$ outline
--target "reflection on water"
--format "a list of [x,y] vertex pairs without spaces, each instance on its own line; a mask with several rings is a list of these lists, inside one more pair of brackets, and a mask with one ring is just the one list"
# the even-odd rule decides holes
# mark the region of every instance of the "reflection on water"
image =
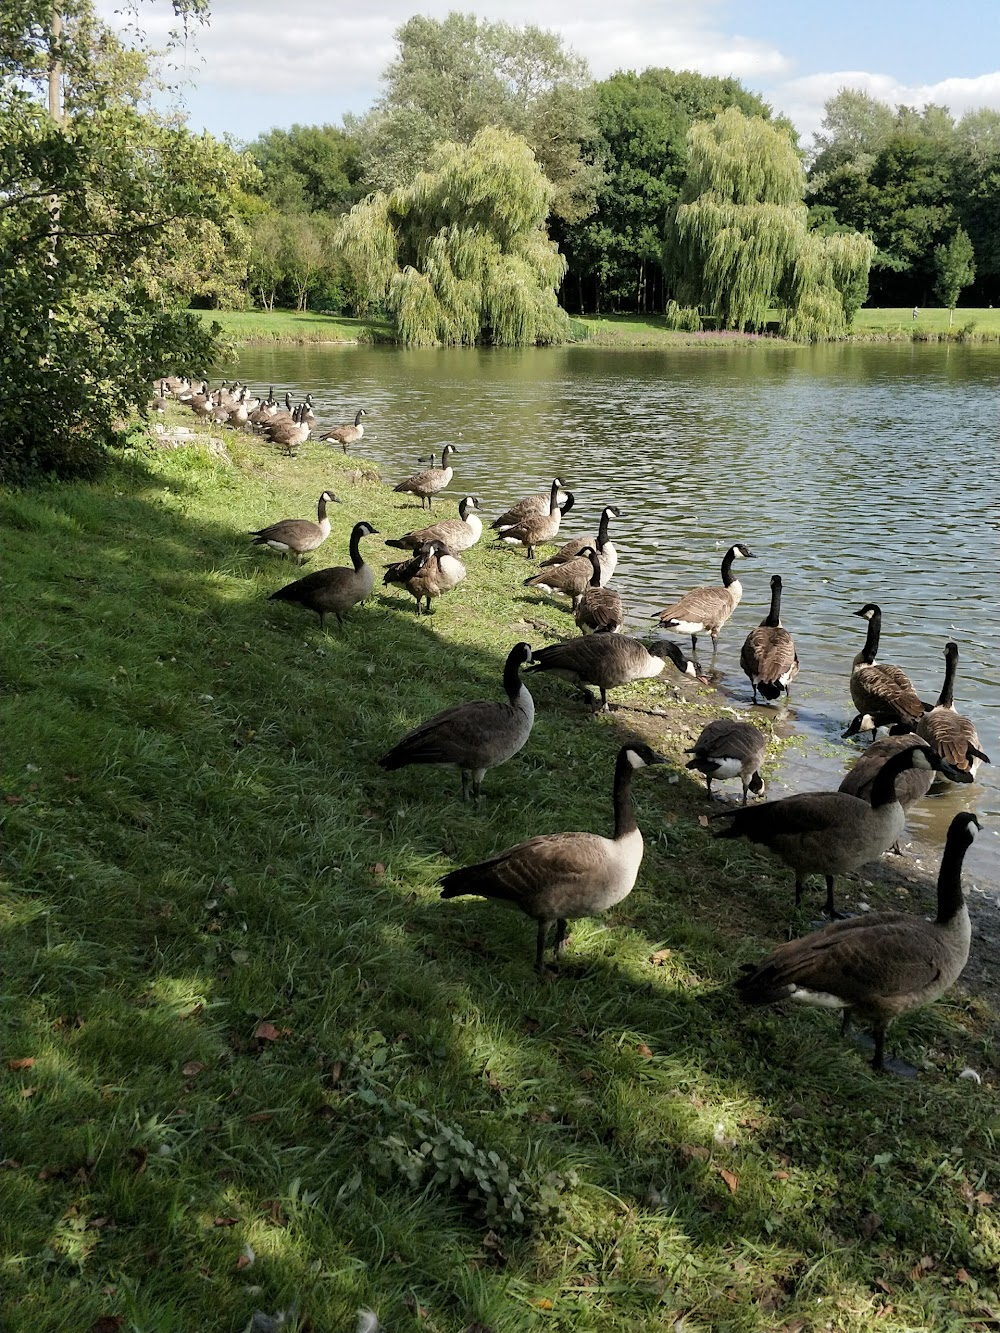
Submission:
[[[457,446],[452,494],[476,491],[490,516],[559,475],[577,495],[577,509],[566,521],[569,536],[589,529],[606,502],[621,506],[611,532],[622,558],[616,576],[635,632],[646,633],[651,613],[698,583],[718,583],[722,554],[732,541],[746,541],[759,559],[737,565],[745,597],[721,637],[715,669],[725,703],[750,709],[751,691],[737,660],[744,636],[767,614],[771,573],[784,580],[783,621],[795,636],[802,669],[778,729],[800,738],[772,782],[772,791],[836,787],[853,748],[839,736],[853,710],[847,686],[852,658],[864,643],[865,624],[850,614],[868,600],[883,606],[882,659],[904,667],[924,699],[936,700],[943,678],[945,641],[955,638],[961,651],[955,704],[975,720],[983,748],[1000,764],[1000,626],[996,608],[999,354],[988,347],[908,345],[619,352],[588,349],[431,351],[354,347],[248,349],[219,375],[314,395],[320,422],[350,421],[359,405],[369,410],[361,453],[376,460],[388,480],[414,471],[417,456],[450,442]],[[996,853],[1000,811],[999,770],[983,766],[978,783],[933,794],[911,813],[911,828],[938,846],[955,811],[972,807],[991,821],[969,855],[970,879],[1000,883]]]

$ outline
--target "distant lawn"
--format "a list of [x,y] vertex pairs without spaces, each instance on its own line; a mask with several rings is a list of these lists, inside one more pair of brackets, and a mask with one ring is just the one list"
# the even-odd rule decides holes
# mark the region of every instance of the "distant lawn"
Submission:
[[[224,311],[204,310],[196,312],[205,320],[219,322],[226,337],[238,345],[393,341],[389,321],[320,313],[282,310]],[[621,348],[750,345],[760,343],[770,346],[783,341],[772,336],[705,330],[697,332],[670,330],[661,315],[609,314],[571,317],[571,340],[596,346]],[[857,338],[935,338],[949,333],[949,311],[941,308],[920,309],[917,320],[912,319],[912,308],[870,308],[861,309],[854,322],[851,335]],[[965,308],[956,310],[950,331],[955,338],[972,325],[971,332],[963,335],[977,341],[1000,339],[1000,308]]]

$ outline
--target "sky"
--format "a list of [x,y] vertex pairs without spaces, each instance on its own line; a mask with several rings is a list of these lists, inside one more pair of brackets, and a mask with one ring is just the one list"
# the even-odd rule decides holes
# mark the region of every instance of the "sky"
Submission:
[[[213,0],[211,25],[198,31],[182,62],[183,99],[191,128],[247,142],[270,128],[302,124],[338,124],[345,113],[364,114],[379,94],[381,73],[398,52],[392,33],[415,12],[441,19],[455,9],[486,19],[554,29],[569,49],[586,59],[596,80],[622,70],[665,67],[738,78],[796,124],[805,147],[820,127],[825,101],[843,87],[859,88],[892,105],[944,104],[956,115],[984,105],[1000,111],[1000,7],[987,0],[847,0],[821,5],[812,0],[543,0],[374,0],[367,4],[338,4],[333,0]],[[166,0],[143,7],[139,13],[152,45],[164,45],[171,22]],[[103,0],[103,15],[113,23],[117,0]]]

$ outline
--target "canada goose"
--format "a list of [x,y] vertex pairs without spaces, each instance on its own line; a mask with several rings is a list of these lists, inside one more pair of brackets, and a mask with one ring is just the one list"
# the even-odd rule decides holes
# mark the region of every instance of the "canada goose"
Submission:
[[449,707],[412,730],[377,761],[382,768],[391,771],[413,764],[450,765],[461,771],[463,800],[479,800],[483,778],[487,770],[505,762],[521,750],[527,741],[534,722],[534,704],[520,674],[520,668],[532,660],[531,647],[520,641],[508,653],[503,674],[503,686],[508,701],[478,700]]
[[740,776],[743,790],[742,805],[746,806],[749,790],[757,794],[763,790],[764,784],[759,771],[766,749],[766,737],[762,731],[751,724],[726,718],[718,718],[704,727],[693,746],[684,751],[694,756],[685,766],[704,774],[708,796],[712,795],[712,782]]
[[838,916],[834,904],[834,876],[849,872],[882,855],[904,831],[905,815],[895,790],[896,777],[911,768],[942,771],[954,781],[969,782],[972,776],[951,767],[926,745],[906,749],[889,758],[875,777],[868,801],[846,793],[825,791],[801,793],[754,806],[741,807],[712,817],[731,819],[729,827],[715,834],[721,838],[745,837],[768,848],[795,872],[796,907],[800,904],[805,876],[821,873],[826,879],[827,897],[824,911],[832,918]]
[[343,453],[347,453],[349,447],[359,442],[364,434],[364,426],[360,418],[368,414],[364,408],[359,408],[355,416],[353,424],[342,424],[334,427],[320,436],[320,440],[330,443],[341,443]]
[[291,422],[280,416],[264,423],[263,429],[271,441],[281,447],[288,456],[294,457],[298,446],[306,441],[310,433],[310,426],[303,418],[303,409],[301,405],[293,412]]
[[535,969],[541,972],[549,929],[555,923],[554,955],[558,958],[566,944],[568,919],[605,912],[628,896],[634,886],[645,850],[631,802],[631,780],[634,769],[667,762],[643,743],[635,742],[620,748],[615,769],[613,795],[615,823],[612,838],[586,832],[564,832],[534,837],[480,863],[448,873],[439,880],[443,900],[466,895],[482,896],[520,910],[537,922]]
[[602,511],[596,538],[590,536],[573,538],[568,541],[552,556],[541,562],[540,568],[544,569],[568,562],[581,555],[586,547],[593,546],[598,552],[602,572],[601,585],[606,585],[614,574],[618,561],[618,552],[608,536],[610,518],[620,516],[621,512],[617,506],[606,506]]
[[[523,586],[537,589],[544,592],[559,593],[569,596],[571,600],[571,608],[575,613],[583,595],[595,576],[590,557],[599,558],[593,546],[585,546],[577,556],[572,559],[549,568],[523,581]],[[596,577],[599,585],[601,572],[598,558]]]
[[[924,741],[913,732],[907,731],[889,735],[871,744],[859,757],[841,781],[838,790],[869,801],[875,777],[887,761],[900,751],[924,745]],[[927,794],[935,778],[934,770],[908,769],[897,777],[895,787],[896,797],[904,812]],[[859,715],[845,734],[853,735],[865,730],[873,730],[871,717]],[[889,849],[898,854],[903,852],[898,837]]]
[[850,687],[851,697],[859,713],[879,718],[890,717],[897,722],[915,725],[929,706],[919,699],[909,678],[901,669],[893,665],[875,663],[880,639],[882,613],[878,604],[868,603],[854,614],[868,621],[868,626],[865,645],[853,660]]
[[442,541],[433,541],[424,544],[411,559],[391,564],[386,569],[382,584],[402,583],[415,598],[417,614],[421,614],[421,600],[426,599],[427,604],[426,613],[431,615],[431,600],[451,590],[467,576],[467,570],[463,562],[449,551]]
[[394,492],[412,493],[421,496],[421,508],[425,502],[428,509],[432,508],[432,496],[448,486],[452,480],[453,470],[449,462],[451,454],[459,451],[453,446],[449,444],[443,447],[440,468],[428,468],[409,477],[394,486]]
[[343,625],[343,617],[353,605],[368,598],[372,591],[374,576],[373,568],[364,562],[360,552],[360,539],[368,535],[377,535],[378,531],[369,522],[361,521],[354,526],[350,540],[350,553],[354,567],[330,567],[312,572],[271,594],[270,599],[296,603],[316,612],[323,629],[326,614],[335,614],[339,624]]
[[916,730],[918,735],[955,768],[966,770],[974,777],[981,762],[991,762],[980,748],[978,734],[971,720],[956,711],[953,703],[954,683],[960,651],[955,642],[948,642],[945,647],[945,675],[941,692],[935,705],[918,720]]
[[664,639],[647,647],[636,639],[617,634],[598,633],[534,650],[530,671],[549,671],[578,685],[593,705],[595,699],[584,686],[593,685],[600,689],[600,711],[610,711],[605,691],[639,680],[658,676],[663,670],[668,658],[681,673],[697,677],[696,665],[684,657],[675,644]]
[[160,414],[165,413],[168,403],[168,386],[167,381],[161,380],[158,387],[158,392],[151,400],[150,405],[150,409]]
[[578,602],[575,613],[576,622],[582,633],[595,632],[618,633],[623,627],[624,614],[620,594],[615,590],[602,586],[603,571],[598,553],[591,547],[590,551],[591,573],[590,582]]
[[718,633],[732,614],[742,597],[742,585],[732,572],[732,563],[739,558],[753,558],[753,554],[744,543],[736,543],[727,550],[721,566],[722,586],[704,586],[696,588],[683,596],[680,600],[650,618],[658,620],[662,629],[672,632],[691,634],[692,655],[696,654],[697,634],[710,633],[715,654],[717,647]]
[[758,690],[765,700],[777,700],[783,689],[787,696],[789,684],[798,675],[799,663],[792,636],[781,626],[780,613],[782,582],[780,575],[773,575],[771,579],[771,604],[768,614],[758,627],[749,633],[741,649],[740,660],[741,667],[750,680],[753,690],[753,700],[756,705]]
[[806,936],[781,945],[758,964],[746,964],[735,986],[741,1000],[748,1005],[766,1005],[784,1000],[843,1011],[845,1030],[852,1014],[871,1024],[874,1043],[873,1069],[885,1070],[884,1045],[886,1030],[897,1017],[933,1002],[957,980],[968,960],[972,930],[960,880],[964,857],[981,826],[974,813],[960,812],[950,823],[937,881],[937,917],[932,921],[900,912],[879,912],[832,923]]
[[317,549],[329,537],[331,526],[327,513],[327,503],[341,503],[332,491],[325,491],[319,496],[316,521],[294,518],[281,520],[262,529],[250,531],[256,545],[265,545],[281,553],[284,560],[291,551],[302,565],[304,553]]
[[558,532],[563,512],[558,503],[558,496],[561,489],[561,482],[554,478],[550,490],[549,503],[547,511],[527,514],[515,524],[504,526],[498,530],[498,541],[514,545],[524,545],[528,559],[534,559],[534,549],[536,545],[552,541]]
[[[514,525],[530,514],[548,513],[551,491],[542,494],[533,495],[523,499],[492,521],[491,527],[497,529]],[[572,508],[575,500],[571,493],[564,490],[562,482],[556,477],[555,482],[557,489],[557,503],[562,509],[564,515]]]
[[399,538],[387,540],[385,544],[394,548],[416,550],[426,543],[436,540],[443,542],[451,552],[458,553],[470,548],[478,542],[482,533],[482,521],[474,511],[482,506],[478,496],[467,495],[459,502],[459,518],[445,520],[422,529],[410,531]]

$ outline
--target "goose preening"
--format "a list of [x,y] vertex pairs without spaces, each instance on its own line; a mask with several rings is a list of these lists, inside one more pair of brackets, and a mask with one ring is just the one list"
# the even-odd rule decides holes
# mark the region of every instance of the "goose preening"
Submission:
[[359,408],[356,413],[353,424],[348,423],[336,426],[319,436],[320,440],[327,443],[339,443],[344,453],[348,453],[348,448],[359,442],[364,436],[364,426],[361,419],[368,414],[364,408]]
[[753,700],[757,704],[758,691],[768,701],[778,700],[783,690],[787,696],[789,684],[799,672],[799,663],[792,636],[781,624],[780,615],[782,584],[780,574],[771,577],[771,602],[768,614],[758,627],[749,633],[741,649],[740,665],[752,684]]
[[534,546],[552,541],[558,532],[563,512],[558,499],[562,484],[558,478],[553,480],[550,491],[547,511],[529,513],[513,524],[501,526],[498,530],[498,540],[508,544],[525,546],[527,559],[534,559]]
[[621,512],[618,507],[609,505],[604,508],[601,514],[597,537],[588,536],[572,538],[567,542],[553,555],[541,562],[540,568],[545,569],[568,562],[582,555],[586,547],[594,547],[598,554],[602,571],[601,580],[602,587],[609,582],[617,567],[618,553],[609,536],[609,526],[611,518],[620,516]]
[[978,733],[970,719],[956,711],[954,707],[954,685],[959,657],[958,644],[949,641],[945,647],[945,675],[941,692],[935,705],[920,717],[916,727],[917,734],[954,767],[968,771],[973,778],[981,762],[991,762],[980,747]]
[[642,679],[653,678],[661,674],[668,660],[682,673],[699,678],[695,664],[684,657],[676,645],[669,641],[661,640],[648,647],[638,640],[618,634],[598,633],[536,649],[528,671],[548,671],[579,686],[593,706],[596,702],[585,686],[597,686],[600,691],[600,711],[610,711],[606,691]]
[[586,548],[590,550],[591,574],[590,582],[577,603],[575,614],[576,624],[584,634],[591,632],[619,633],[623,627],[624,613],[620,595],[617,591],[602,585],[603,571],[598,554],[593,548]]
[[[550,505],[550,492],[525,497],[491,522],[491,526],[496,529],[514,525],[530,514],[547,513]],[[564,490],[562,483],[557,477],[554,482],[557,488],[557,502],[560,506],[564,515],[573,507],[575,498],[572,493]]]
[[854,614],[868,621],[866,641],[862,649],[853,660],[850,682],[850,694],[859,714],[915,726],[929,706],[918,697],[908,676],[899,668],[893,665],[876,663],[876,658],[880,641],[882,614],[878,604],[868,603]]
[[442,899],[471,895],[480,896],[519,910],[537,922],[535,968],[541,972],[549,929],[555,923],[554,955],[558,958],[566,945],[568,920],[601,914],[626,898],[634,887],[643,856],[643,837],[637,825],[631,799],[631,781],[634,770],[667,761],[644,744],[636,742],[622,746],[617,755],[613,787],[614,831],[611,838],[587,832],[567,832],[536,836],[480,863],[448,873],[440,879]]
[[852,1015],[871,1025],[874,1042],[873,1069],[913,1073],[909,1068],[884,1060],[885,1033],[895,1018],[931,1003],[949,989],[963,971],[970,953],[971,927],[961,883],[963,859],[981,826],[973,813],[961,812],[950,823],[937,881],[937,917],[932,921],[900,912],[880,912],[831,923],[803,938],[781,945],[758,964],[746,964],[735,986],[743,1003],[764,1006],[784,1000],[843,1012],[845,1031]]
[[523,585],[543,592],[564,594],[571,599],[571,608],[575,613],[585,592],[595,577],[595,567],[592,563],[592,558],[597,561],[596,568],[597,587],[600,585],[601,570],[596,550],[591,546],[585,546],[576,557],[548,568],[524,580]]
[[285,560],[290,552],[301,565],[305,554],[318,548],[330,536],[331,524],[327,512],[327,503],[341,503],[332,491],[325,491],[319,496],[316,522],[305,519],[284,519],[259,530],[250,531],[256,545],[265,545],[279,552]]
[[431,467],[423,470],[403,480],[394,487],[394,492],[411,493],[421,497],[421,508],[425,504],[429,510],[432,506],[432,496],[448,486],[453,478],[453,469],[449,461],[452,454],[458,450],[452,445],[446,444],[442,451],[440,468]]
[[732,572],[732,564],[738,558],[753,558],[753,554],[744,543],[736,543],[728,548],[721,565],[722,586],[703,586],[692,590],[672,605],[650,618],[658,620],[661,628],[670,632],[691,634],[692,655],[696,655],[697,634],[708,633],[712,637],[713,655],[717,649],[718,634],[742,598],[742,585]]
[[416,600],[416,611],[420,616],[422,599],[426,599],[426,613],[431,615],[431,601],[452,589],[467,576],[467,569],[463,562],[448,550],[443,542],[435,540],[424,544],[411,559],[393,563],[386,567],[383,584],[398,583],[406,587]]
[[452,553],[459,553],[470,548],[478,542],[482,533],[482,521],[474,511],[481,508],[480,498],[474,495],[466,495],[461,500],[458,507],[459,519],[448,519],[421,529],[411,531],[398,538],[386,540],[385,545],[400,549],[417,550],[426,543],[437,540],[443,542]]
[[684,752],[694,756],[685,767],[704,774],[708,796],[712,796],[712,782],[740,777],[743,789],[742,804],[746,806],[749,790],[757,794],[763,790],[764,784],[759,770],[766,751],[766,736],[760,729],[748,723],[720,717],[704,727],[693,746]]
[[868,801],[844,792],[825,791],[801,793],[758,805],[738,808],[711,817],[731,819],[730,825],[715,835],[721,838],[743,837],[765,846],[795,872],[795,906],[801,903],[804,879],[813,873],[825,876],[827,889],[825,911],[831,918],[839,916],[834,905],[834,878],[878,858],[904,833],[905,815],[894,785],[898,776],[910,769],[941,771],[954,781],[971,782],[971,775],[950,766],[928,746],[922,745],[900,751],[887,760],[873,780]]
[[354,525],[350,540],[351,567],[330,567],[315,571],[272,593],[270,599],[298,604],[317,613],[323,629],[326,614],[336,614],[338,624],[343,624],[343,618],[353,605],[368,598],[373,588],[374,572],[371,566],[364,562],[360,552],[360,540],[367,535],[377,535],[378,530],[365,520]]
[[504,666],[503,681],[507,701],[478,700],[449,707],[412,730],[377,761],[382,768],[390,771],[414,764],[446,765],[456,768],[461,772],[463,799],[478,802],[483,778],[487,770],[505,762],[521,750],[529,738],[534,719],[534,704],[520,674],[521,667],[533,660],[530,645],[521,641],[510,650]]
[[[902,751],[925,745],[924,740],[914,732],[899,732],[877,740],[862,752],[843,779],[838,790],[867,800],[870,796],[872,785],[878,773],[888,760]],[[896,797],[905,811],[927,794],[935,777],[934,770],[908,769],[896,778]],[[853,735],[868,730],[873,730],[871,717],[859,715],[843,735]]]

